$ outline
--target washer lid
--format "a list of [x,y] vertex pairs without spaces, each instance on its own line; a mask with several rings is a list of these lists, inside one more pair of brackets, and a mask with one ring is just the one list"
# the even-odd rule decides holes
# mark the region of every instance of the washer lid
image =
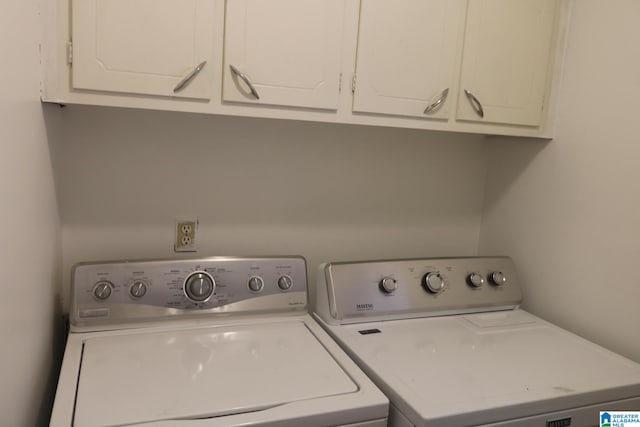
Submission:
[[88,427],[121,425],[161,420],[207,418],[260,410],[295,401],[355,392],[357,387],[301,321],[203,328],[187,330],[121,334],[91,338],[85,341],[78,387],[74,424]]

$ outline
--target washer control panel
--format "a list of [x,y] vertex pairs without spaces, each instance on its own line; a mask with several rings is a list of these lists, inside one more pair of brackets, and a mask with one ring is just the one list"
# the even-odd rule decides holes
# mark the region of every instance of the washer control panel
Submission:
[[216,314],[251,313],[306,310],[307,290],[306,261],[301,256],[254,258],[222,257],[176,260],[125,261],[90,263],[81,263],[74,266],[72,282],[71,321],[72,326],[87,326],[112,322],[124,322],[147,321],[199,314],[212,315]]
[[512,308],[520,304],[522,298],[512,260],[507,257],[466,257],[462,258],[441,258],[327,263],[320,267],[315,311],[327,321],[367,321],[375,319],[385,320],[401,318],[439,315],[491,310],[498,308]]

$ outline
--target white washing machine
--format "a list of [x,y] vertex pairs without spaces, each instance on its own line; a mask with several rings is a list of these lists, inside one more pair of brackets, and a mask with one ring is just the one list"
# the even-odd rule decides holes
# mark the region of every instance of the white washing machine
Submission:
[[512,261],[505,257],[422,259],[323,264],[319,270],[315,315],[329,332],[391,400],[389,426],[520,426],[541,427],[600,426],[599,411],[640,411],[640,365],[530,314],[519,308],[521,293]]
[[305,260],[301,257],[229,258],[184,260],[84,263],[74,266],[70,312],[70,329],[50,425],[88,427],[142,425],[146,427],[281,426],[386,426],[389,401],[307,313],[307,281]]

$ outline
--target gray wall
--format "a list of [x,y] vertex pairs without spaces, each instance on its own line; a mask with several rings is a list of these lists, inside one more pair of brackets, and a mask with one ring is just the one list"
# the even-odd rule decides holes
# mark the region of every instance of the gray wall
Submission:
[[316,266],[322,261],[423,255],[474,254],[477,250],[485,171],[481,158],[484,148],[484,137],[367,127],[77,106],[69,106],[55,113],[63,126],[53,146],[63,228],[64,272],[67,279],[72,265],[79,261],[173,256],[174,218],[187,215],[200,218],[198,256],[258,254],[304,254],[314,282]]
[[62,324],[56,308],[56,296],[60,282],[60,250],[59,223],[48,143],[39,96],[40,69],[38,45],[42,28],[38,15],[38,1],[4,2],[0,15],[0,56],[2,63],[0,70],[0,147],[0,192],[2,199],[0,211],[0,263],[2,294],[0,303],[0,424],[7,426],[22,426],[47,425],[52,394],[57,378],[58,355],[61,351]]

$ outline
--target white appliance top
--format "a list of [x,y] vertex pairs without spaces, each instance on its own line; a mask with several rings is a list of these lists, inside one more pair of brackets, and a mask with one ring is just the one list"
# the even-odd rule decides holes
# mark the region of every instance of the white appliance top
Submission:
[[356,392],[358,387],[341,368],[300,320],[287,322],[198,328],[178,331],[142,332],[110,335],[86,339],[78,385],[75,419],[75,425],[97,427],[166,420],[206,418],[260,410],[295,401]]
[[283,427],[340,425],[366,422],[370,426],[386,425],[389,401],[307,312],[306,260],[299,256],[275,257],[219,257],[192,259],[82,263],[74,266],[70,312],[71,328],[67,342],[50,423],[51,427],[87,427],[137,425],[164,427],[205,425],[209,427],[277,425]]
[[331,327],[339,340],[398,408],[416,423],[423,425],[451,426],[468,424],[469,420],[481,424],[590,404],[632,397],[640,395],[640,365],[626,359],[544,321],[520,309],[505,311],[355,324]]
[[391,400],[392,404],[415,425],[440,426],[479,425],[640,396],[640,365],[607,350],[519,309],[521,294],[513,262],[507,257],[469,257],[461,258],[414,259],[323,264],[319,270],[315,315],[343,347]]

